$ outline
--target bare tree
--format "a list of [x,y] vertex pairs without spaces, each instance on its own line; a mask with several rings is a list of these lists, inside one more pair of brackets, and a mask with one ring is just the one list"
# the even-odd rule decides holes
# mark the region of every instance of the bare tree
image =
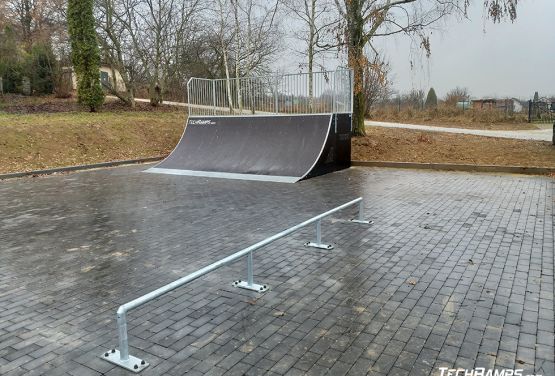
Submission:
[[133,106],[135,79],[143,76],[149,87],[150,103],[155,106],[162,103],[162,95],[169,81],[172,68],[180,58],[186,41],[195,34],[188,31],[195,25],[193,15],[197,10],[201,0],[182,1],[172,0],[98,0],[99,6],[99,23],[105,55],[110,64],[119,70],[127,88],[127,96],[120,98]]
[[456,106],[458,102],[468,100],[470,97],[469,92],[467,88],[456,87],[448,92],[445,96],[444,101],[447,105],[454,106]]
[[373,41],[380,37],[386,37],[397,34],[405,34],[419,40],[422,48],[429,54],[430,50],[430,45],[426,30],[446,16],[455,13],[464,14],[467,5],[469,0],[334,0],[340,16],[339,24],[345,32],[340,37],[339,44],[347,49],[348,65],[353,69],[354,75],[353,129],[356,135],[365,135],[364,118],[366,102],[364,92],[364,70],[369,63],[363,49],[367,46],[375,50]]
[[392,91],[390,77],[391,65],[378,55],[376,53],[368,65],[366,63],[364,75],[364,94],[366,102],[365,103],[366,115],[370,111],[376,102],[384,102],[390,98]]
[[[397,34],[405,34],[414,39],[429,56],[431,51],[430,42],[427,30],[449,15],[457,14],[466,17],[466,12],[471,0],[334,0],[339,14],[337,26],[331,31],[338,31],[339,41],[338,45],[347,49],[348,65],[354,70],[354,95],[353,112],[354,134],[359,135],[365,135],[364,123],[365,102],[363,87],[364,68],[369,62],[364,53],[364,49],[367,45],[373,48],[373,42],[376,38],[385,37]],[[496,23],[505,18],[512,20],[516,19],[516,9],[518,0],[483,0],[487,15]]]
[[34,42],[39,41],[43,43],[57,42],[52,38],[61,39],[59,34],[67,34],[66,27],[65,16],[66,0],[5,0],[1,6],[2,16],[5,19],[3,23],[9,23],[16,27],[20,34],[20,38],[25,48],[29,51]]
[[423,109],[424,105],[426,94],[423,89],[417,89],[413,88],[409,93],[405,94],[401,97],[401,104],[409,106],[415,109]]
[[517,10],[518,0],[484,0],[484,7],[486,11],[487,16],[495,23],[500,22],[505,19],[509,19],[512,23],[516,19],[517,15]]
[[239,112],[242,113],[243,109],[243,90],[241,80],[242,77],[249,76],[253,73],[265,73],[271,59],[279,49],[279,34],[277,21],[277,14],[280,1],[244,0],[230,0],[234,29],[233,33],[234,39],[235,89],[237,93],[237,97]]
[[225,74],[228,105],[231,113],[233,113],[233,102],[231,88],[230,65],[229,50],[232,39],[225,36],[229,35],[229,30],[233,30],[229,20],[229,12],[227,12],[227,0],[217,0],[217,8],[216,10],[219,21],[218,25],[217,36],[221,50],[222,57]]
[[37,0],[8,0],[6,4],[9,11],[16,19],[21,32],[21,37],[26,47],[30,50],[33,40],[32,36],[37,24],[34,16],[35,10],[39,5]]
[[313,105],[313,75],[316,58],[320,55],[325,54],[330,52],[330,48],[322,47],[330,45],[328,29],[337,22],[335,15],[333,2],[330,0],[286,0],[284,3],[288,10],[292,14],[300,21],[302,26],[300,30],[294,33],[295,38],[299,40],[303,43],[303,49],[295,51],[306,58],[306,63],[301,65],[307,67],[308,73],[309,105],[311,109]]
[[[135,83],[130,72],[129,65],[133,60],[133,54],[126,50],[123,43],[129,42],[128,31],[124,22],[117,22],[121,20],[118,16],[116,7],[117,5],[114,0],[98,0],[97,3],[99,11],[99,19],[98,26],[104,61],[109,64],[112,70],[111,74],[114,82],[112,86],[106,88],[111,94],[116,96],[131,107],[135,107],[135,97],[134,95]],[[117,85],[116,74],[116,70],[120,72],[126,91],[125,96]]]

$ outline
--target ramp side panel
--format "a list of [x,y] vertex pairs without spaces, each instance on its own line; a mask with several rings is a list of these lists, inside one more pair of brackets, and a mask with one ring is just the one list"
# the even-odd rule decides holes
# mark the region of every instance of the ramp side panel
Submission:
[[174,151],[155,168],[169,170],[179,170],[252,175],[266,175],[300,179],[309,172],[321,155],[330,131],[331,115],[281,116],[193,117],[189,119],[184,135]]
[[342,113],[338,114],[333,114],[332,123],[324,149],[315,166],[308,174],[305,178],[309,178],[351,167],[351,141],[352,115],[348,113]]

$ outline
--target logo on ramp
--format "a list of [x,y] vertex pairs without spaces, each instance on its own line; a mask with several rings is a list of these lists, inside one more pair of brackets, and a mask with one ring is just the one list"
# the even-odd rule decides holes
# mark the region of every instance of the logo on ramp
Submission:
[[189,124],[192,125],[215,125],[216,123],[215,121],[208,119],[200,119],[196,120],[189,120]]

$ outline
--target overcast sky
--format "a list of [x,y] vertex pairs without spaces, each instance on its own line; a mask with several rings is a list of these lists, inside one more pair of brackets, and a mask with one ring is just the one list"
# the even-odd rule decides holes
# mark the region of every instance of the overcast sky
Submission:
[[[382,38],[376,45],[389,59],[392,69],[392,77],[395,90],[405,93],[413,88],[427,90],[433,86],[439,97],[443,97],[447,91],[458,86],[467,88],[473,98],[492,97],[514,97],[526,100],[532,98],[536,90],[541,96],[555,95],[555,0],[523,0],[519,2],[518,17],[514,24],[509,21],[494,25],[491,21],[484,22],[483,0],[472,0],[473,4],[469,11],[470,20],[446,19],[444,24],[439,25],[441,31],[433,31],[431,38],[432,56],[428,59],[422,54],[417,46],[412,45],[408,37],[404,36]],[[299,62],[307,59],[299,56],[283,57],[276,62],[277,69],[284,72],[297,72]],[[296,45],[301,51],[304,46],[289,36],[285,42],[289,48]],[[327,69],[332,69],[340,63],[335,58],[328,58],[325,64]],[[411,69],[410,60],[415,64]]]
[[[495,25],[483,20],[483,8],[474,0],[474,4],[469,13],[470,20],[449,19],[442,31],[433,33],[431,39],[432,56],[428,59],[416,57],[410,53],[411,43],[405,38],[389,39],[380,46],[391,62],[395,89],[404,92],[416,87],[427,90],[432,85],[440,97],[456,86],[467,87],[474,98],[487,96],[502,97],[509,96],[526,99],[531,98],[536,90],[541,96],[555,95],[555,0],[526,0],[519,2],[518,17],[514,24],[507,22]],[[417,63],[412,70],[409,62],[412,57]]]

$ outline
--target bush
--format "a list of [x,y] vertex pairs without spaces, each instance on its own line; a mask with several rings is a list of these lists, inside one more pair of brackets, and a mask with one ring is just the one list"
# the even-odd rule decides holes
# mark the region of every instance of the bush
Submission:
[[32,48],[29,56],[27,60],[27,76],[30,77],[32,93],[35,94],[52,94],[54,87],[54,73],[56,61],[50,46],[47,44],[35,44]]
[[448,92],[445,97],[444,100],[445,103],[451,106],[456,106],[458,102],[464,101],[468,101],[470,99],[470,95],[468,90],[469,89],[465,88],[456,87]]
[[22,52],[19,48],[17,42],[15,31],[8,27],[6,27],[0,34],[0,75],[3,79],[3,89],[5,93],[18,93],[21,87],[23,72],[23,65]]
[[443,122],[464,124],[465,123],[485,123],[489,124],[500,123],[523,123],[527,122],[527,116],[526,112],[509,114],[497,109],[466,109],[458,108],[444,104],[440,104],[435,108],[426,108],[423,110],[417,110],[409,106],[405,106],[399,111],[397,105],[390,105],[375,109],[370,115],[370,118],[383,121],[389,121],[405,123],[426,122]]
[[437,95],[436,94],[434,89],[432,88],[431,87],[427,95],[425,103],[425,108],[429,109],[430,108],[436,108],[438,103]]
[[29,78],[32,94],[51,94],[53,91],[54,77],[54,68],[56,65],[56,60],[52,51],[51,46],[47,43],[35,43],[28,52],[22,48],[15,32],[7,26],[0,35],[0,75],[3,79],[3,88],[5,93],[22,93],[22,85],[25,77]]

